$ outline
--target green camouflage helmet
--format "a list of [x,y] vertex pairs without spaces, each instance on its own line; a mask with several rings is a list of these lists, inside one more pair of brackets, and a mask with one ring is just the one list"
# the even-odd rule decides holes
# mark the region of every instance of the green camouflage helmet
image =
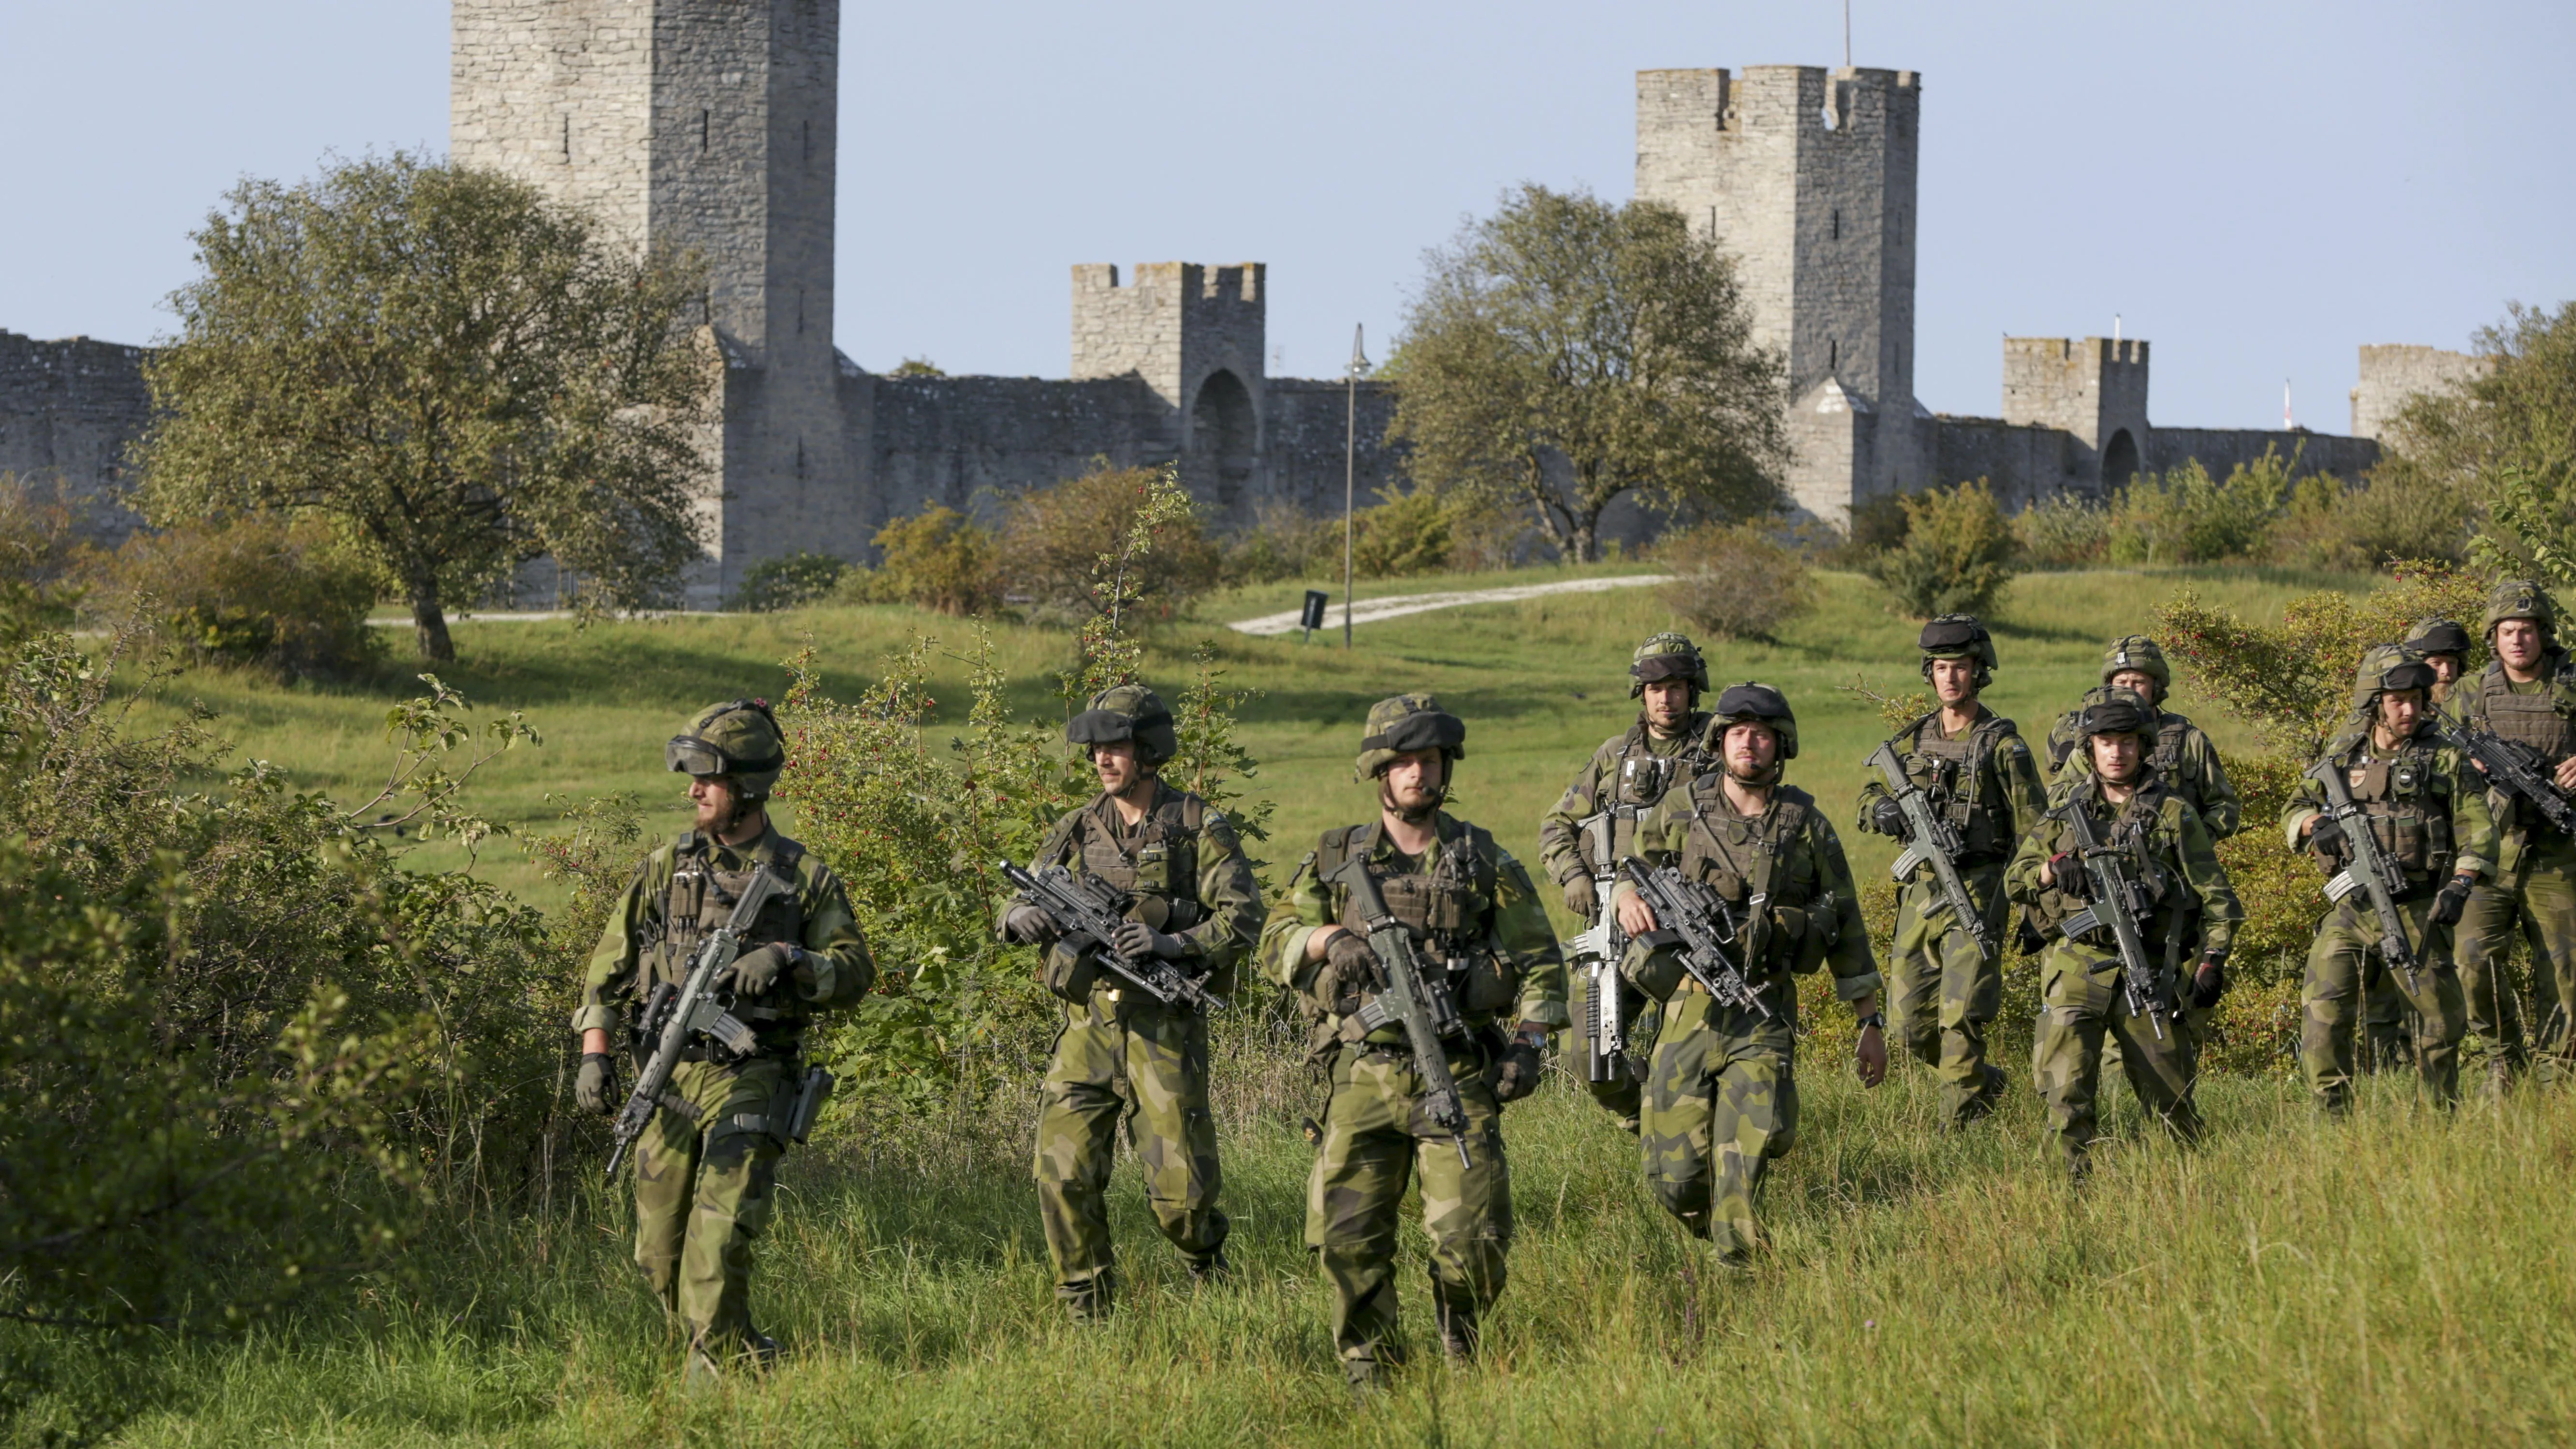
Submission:
[[1784,695],[1773,686],[1752,681],[1730,685],[1718,699],[1706,737],[1709,747],[1721,750],[1727,729],[1739,723],[1756,723],[1771,726],[1779,743],[1779,761],[1793,760],[1799,751],[1795,716]]
[[692,717],[680,733],[665,744],[666,769],[696,778],[726,777],[734,781],[744,800],[758,800],[767,797],[785,763],[783,736],[766,700],[745,698],[710,706]]
[[1976,688],[1982,689],[1990,680],[1999,660],[1988,630],[1971,614],[1945,614],[1929,620],[1919,634],[1918,647],[1923,657],[1921,669],[1925,678],[1929,679],[1932,661],[1940,659],[1973,659],[1978,666],[1975,677]]
[[2366,649],[2355,675],[2353,700],[2354,710],[2366,717],[2373,711],[2380,695],[2387,692],[2430,691],[2437,679],[2435,672],[2417,653],[2398,644],[2379,644]]
[[1691,639],[1679,633],[1665,632],[1651,636],[1634,651],[1630,672],[1632,676],[1631,698],[1639,698],[1647,683],[1672,678],[1683,678],[1689,682],[1693,704],[1710,686],[1704,656]]
[[2529,619],[2538,623],[2545,639],[2554,639],[2554,606],[2546,590],[2537,581],[2509,579],[2497,582],[2491,590],[2482,624],[2482,634],[2492,642],[2497,624],[2510,619]]
[[2466,656],[2474,645],[2464,626],[2455,620],[2439,617],[2429,617],[2414,622],[2404,642],[2404,647],[2427,658],[2436,655]]
[[1091,745],[1133,741],[1140,764],[1157,765],[1172,758],[1179,748],[1171,712],[1155,692],[1142,684],[1125,684],[1099,693],[1089,701],[1089,707],[1068,721],[1064,738],[1089,750]]
[[1381,701],[1370,709],[1355,766],[1355,778],[1364,780],[1376,777],[1404,753],[1437,748],[1449,762],[1463,757],[1464,721],[1444,709],[1430,694],[1405,694]]
[[2152,638],[2142,635],[2131,635],[2118,640],[2106,650],[2101,666],[2100,679],[2107,685],[2117,673],[2132,671],[2143,673],[2155,682],[2159,697],[2170,691],[2172,680],[2169,666],[2160,648]]

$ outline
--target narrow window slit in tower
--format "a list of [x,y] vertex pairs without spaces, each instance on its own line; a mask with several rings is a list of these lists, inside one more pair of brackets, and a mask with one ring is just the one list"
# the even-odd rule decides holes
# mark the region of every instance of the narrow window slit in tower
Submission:
[[1840,240],[1840,213],[1838,207],[1831,212],[1831,235],[1833,240]]
[[1838,339],[1829,339],[1829,369],[1838,368]]
[[563,158],[567,163],[570,159],[570,117],[568,113],[563,116],[561,151]]
[[702,154],[709,149],[710,137],[710,119],[711,113],[709,109],[702,108],[701,112],[700,137]]

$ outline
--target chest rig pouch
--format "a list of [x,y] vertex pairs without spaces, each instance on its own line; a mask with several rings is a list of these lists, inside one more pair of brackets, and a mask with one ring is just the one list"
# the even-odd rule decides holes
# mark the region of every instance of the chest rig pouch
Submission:
[[[1489,1017],[1517,1001],[1517,975],[1493,947],[1490,930],[1497,880],[1491,836],[1477,827],[1464,824],[1456,837],[1442,842],[1433,869],[1392,872],[1370,869],[1390,914],[1404,926],[1427,963],[1446,969],[1451,989],[1464,1015]],[[1378,827],[1372,823],[1329,834],[1315,864],[1319,876],[1329,878],[1348,858],[1374,850]],[[1366,926],[1345,887],[1332,886],[1338,923],[1364,935]]]
[[2430,876],[2448,871],[2454,850],[2451,833],[2448,785],[2437,768],[2432,751],[2411,740],[2392,756],[2366,760],[2359,749],[2345,757],[2345,779],[2356,804],[2362,809],[2380,848],[2411,877]]
[[[2567,661],[2561,656],[2546,688],[2532,693],[2513,693],[2500,665],[2490,664],[2481,677],[2478,707],[2486,729],[2504,739],[2525,745],[2538,752],[2546,769],[2576,753],[2576,728],[2571,728],[2569,713],[2576,708],[2576,678],[2567,670]],[[2530,803],[2515,796],[2505,822],[2514,828],[2546,827],[2546,818]]]
[[1713,772],[1693,782],[1691,818],[1680,864],[1683,875],[1706,885],[1743,915],[1746,964],[1756,972],[1816,970],[1838,933],[1839,903],[1820,895],[1815,854],[1804,847],[1815,807],[1812,798],[1791,786],[1775,786],[1769,810],[1759,819],[1742,816],[1724,799],[1722,777]]
[[1902,761],[1909,780],[1921,788],[1962,839],[1962,867],[1990,863],[1999,852],[1998,830],[1985,789],[1986,761],[1995,740],[2011,723],[1994,716],[1980,721],[1960,738],[1944,740],[1937,735],[1937,714],[1924,716],[1913,728],[1913,748]]
[[1056,858],[1134,897],[1128,915],[1159,931],[1180,932],[1206,920],[1207,911],[1197,898],[1196,840],[1204,815],[1204,803],[1176,792],[1160,801],[1131,834],[1122,832],[1114,815],[1115,806],[1104,800],[1068,817],[1069,838],[1040,853],[1042,859]]

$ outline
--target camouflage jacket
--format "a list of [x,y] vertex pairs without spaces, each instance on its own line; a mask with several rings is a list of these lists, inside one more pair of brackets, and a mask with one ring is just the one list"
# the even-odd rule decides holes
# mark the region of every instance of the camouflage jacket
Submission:
[[[1890,740],[1911,779],[1926,789],[1935,808],[1944,812],[1966,848],[1960,865],[1970,868],[2005,863],[2048,804],[2030,749],[2011,722],[1979,704],[1976,719],[1964,736],[1954,740],[1941,735],[1937,710],[1914,721]],[[1859,796],[1859,828],[1870,831],[1876,802],[1889,796],[1888,786],[1872,771]],[[1931,866],[1918,865],[1910,881],[1925,882],[1932,878]]]
[[[1129,917],[1182,938],[1189,950],[1178,964],[1222,998],[1235,991],[1237,967],[1261,928],[1261,889],[1229,819],[1201,798],[1160,781],[1144,816],[1133,828],[1125,824],[1107,793],[1060,818],[1042,841],[1031,863],[1032,871],[1058,865],[1102,879],[1135,897]],[[1006,916],[1015,901],[1006,898],[996,916]]]
[[[693,830],[648,854],[612,909],[589,963],[573,1030],[619,1030],[620,1022],[657,983],[680,983],[707,922],[721,922],[731,897],[756,861],[764,867],[792,858],[793,898],[773,897],[743,937],[745,949],[784,940],[804,947],[806,965],[784,976],[763,1000],[734,1010],[761,1039],[760,1055],[790,1054],[812,1014],[860,1000],[874,981],[875,967],[839,879],[818,857],[772,828],[746,847],[724,846]],[[696,919],[669,920],[675,909],[685,914],[697,903]]]
[[1462,1012],[1475,1027],[1511,1014],[1517,1019],[1557,1029],[1568,1025],[1567,974],[1555,935],[1526,870],[1487,833],[1442,811],[1436,817],[1436,839],[1418,860],[1405,862],[1376,822],[1328,830],[1292,875],[1286,894],[1271,910],[1261,936],[1258,957],[1269,980],[1302,993],[1309,986],[1318,963],[1306,959],[1306,944],[1316,930],[1330,923],[1359,928],[1346,886],[1321,878],[1354,854],[1365,854],[1390,907],[1425,947],[1425,959],[1450,958]]
[[[1546,876],[1561,887],[1578,874],[1592,874],[1580,830],[1581,822],[1612,803],[1625,807],[1614,831],[1612,861],[1632,851],[1633,821],[1673,786],[1704,763],[1704,734],[1712,717],[1705,711],[1692,711],[1675,737],[1657,738],[1649,730],[1642,715],[1627,731],[1604,742],[1575,774],[1557,804],[1541,818],[1539,833],[1541,865]],[[1647,778],[1634,766],[1624,769],[1622,763],[1648,760],[1675,762],[1662,779]]]
[[[2405,871],[2410,889],[2455,872],[2492,876],[2498,856],[2498,833],[2481,776],[2454,750],[2444,747],[2428,722],[2391,752],[2378,749],[2370,729],[2357,726],[2332,742],[2323,758],[2340,764],[2355,803],[2368,816],[2378,845]],[[2302,828],[2325,810],[2324,788],[2313,778],[2303,774],[2279,818],[2285,839],[2293,850],[2303,849]],[[2338,862],[2323,862],[2331,872]]]
[[[2453,702],[2471,727],[2528,746],[2539,754],[2547,771],[2576,752],[2576,662],[2564,651],[2552,649],[2544,656],[2539,677],[2525,684],[2511,681],[2500,662],[2490,662],[2478,675],[2461,679],[2453,688]],[[2535,806],[2492,789],[2487,796],[2500,834],[2510,834],[2518,845],[2535,836],[2562,838]]]
[[[2242,828],[2241,805],[2213,743],[2205,733],[2184,716],[2156,708],[2156,738],[2147,760],[2165,787],[2193,808],[2214,840],[2228,839]],[[2051,787],[2059,787],[2091,772],[2090,758],[2076,729],[2083,707],[2104,701],[2113,691],[2107,685],[2088,691],[2078,709],[2062,714],[2050,729],[2046,744]]]
[[2052,793],[2048,809],[2024,839],[2006,872],[2005,892],[2054,951],[2071,949],[2094,961],[2116,952],[2106,927],[2079,943],[2069,943],[2060,927],[2089,903],[2062,879],[2042,883],[2041,872],[2053,856],[2077,849],[2070,812],[2084,809],[2094,823],[2097,838],[2124,854],[2153,906],[2138,928],[2150,952],[2173,969],[2184,969],[2199,953],[2225,954],[2244,912],[2215,849],[2215,841],[2196,811],[2149,768],[2127,804],[2115,808],[2101,798],[2099,784],[2089,772],[2075,772]]

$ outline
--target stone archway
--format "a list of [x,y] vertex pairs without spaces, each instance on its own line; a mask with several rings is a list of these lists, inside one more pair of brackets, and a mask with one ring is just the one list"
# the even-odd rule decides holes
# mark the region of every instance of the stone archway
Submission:
[[1191,409],[1190,485],[1220,518],[1247,507],[1256,457],[1257,420],[1250,393],[1233,371],[1220,369],[1202,382]]
[[2101,480],[2104,491],[2128,486],[2140,469],[2139,447],[2130,431],[2124,428],[2115,431],[2103,447]]

